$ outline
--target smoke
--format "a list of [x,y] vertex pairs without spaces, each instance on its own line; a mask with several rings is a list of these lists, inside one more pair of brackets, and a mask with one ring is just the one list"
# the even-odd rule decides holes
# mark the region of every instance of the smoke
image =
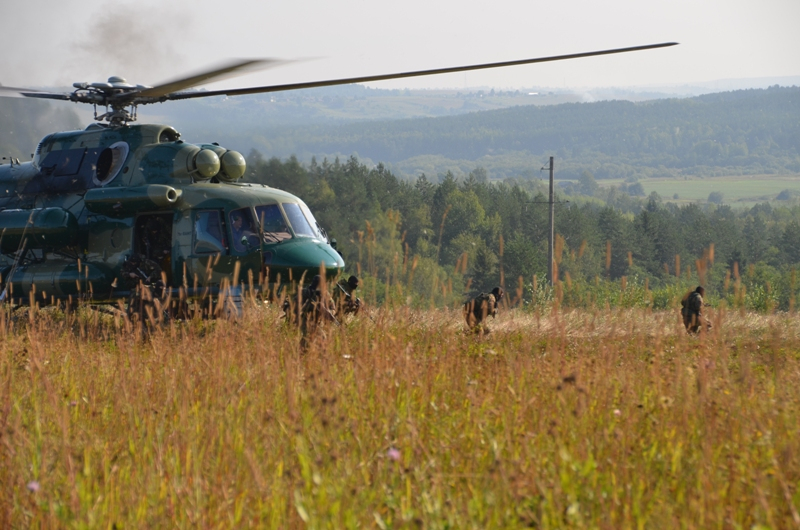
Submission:
[[176,46],[191,32],[193,14],[184,10],[178,10],[165,5],[157,5],[139,3],[128,5],[115,3],[88,21],[89,26],[84,37],[72,44],[72,59],[64,66],[67,76],[69,72],[88,71],[99,77],[90,79],[72,79],[72,81],[105,81],[110,75],[124,76],[130,83],[154,85],[167,77],[173,77],[184,70],[185,57]]
[[0,98],[0,155],[17,157],[24,161],[30,160],[29,155],[34,152],[37,144],[44,136],[55,131],[81,129],[81,122],[73,106],[65,106],[43,100],[38,100],[10,98]]

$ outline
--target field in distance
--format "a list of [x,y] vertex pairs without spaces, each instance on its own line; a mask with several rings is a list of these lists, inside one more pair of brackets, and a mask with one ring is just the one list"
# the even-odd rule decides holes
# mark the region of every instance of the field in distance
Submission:
[[627,311],[503,312],[486,339],[465,333],[459,311],[376,310],[318,334],[306,354],[299,353],[297,331],[283,324],[278,309],[262,305],[249,308],[239,322],[200,320],[163,326],[145,335],[127,329],[122,316],[83,310],[68,316],[49,310],[30,321],[25,310],[0,318],[3,340],[0,361],[0,524],[4,527],[138,527],[388,528],[649,527],[790,527],[798,522],[800,467],[800,324],[794,314],[758,315],[709,309],[715,328],[702,337],[688,337],[676,312]]
[[[758,175],[756,176],[738,176],[695,178],[652,178],[640,180],[646,194],[656,191],[665,201],[674,202],[689,202],[706,201],[712,192],[722,192],[722,202],[732,206],[751,207],[758,203],[775,201],[782,192],[789,190],[785,200],[800,196],[800,175]],[[606,183],[611,181],[600,181],[601,185]],[[621,181],[614,181],[618,185]]]

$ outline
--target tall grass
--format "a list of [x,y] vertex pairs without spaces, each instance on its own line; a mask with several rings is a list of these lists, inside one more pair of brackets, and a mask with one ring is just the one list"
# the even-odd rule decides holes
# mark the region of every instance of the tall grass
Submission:
[[457,310],[384,309],[320,331],[302,355],[297,330],[283,324],[275,306],[251,303],[239,321],[190,321],[158,327],[145,335],[126,328],[120,316],[83,309],[67,316],[57,311],[3,313],[0,371],[0,522],[3,527],[191,527],[338,528],[355,527],[496,528],[533,527],[665,528],[682,527],[790,527],[798,525],[800,462],[798,385],[800,381],[800,325],[790,316],[712,311],[713,332],[696,338],[686,336],[675,313],[646,309],[505,311],[484,340],[465,333]]
[[706,286],[707,301],[716,306],[768,314],[778,311],[793,311],[800,289],[795,268],[788,266],[777,267],[761,262],[744,266],[740,270],[738,262],[726,263],[715,261],[715,246],[712,242],[693,262],[682,262],[680,255],[674,255],[674,262],[663,264],[664,272],[654,276],[634,260],[632,252],[627,252],[626,274],[617,278],[610,272],[614,250],[608,240],[601,252],[591,252],[585,240],[571,250],[564,237],[556,233],[554,252],[556,286],[546,286],[544,270],[524,278],[507,275],[503,265],[504,239],[501,233],[489,253],[498,260],[497,266],[476,267],[475,241],[469,241],[465,248],[474,248],[469,252],[462,249],[453,263],[440,263],[443,232],[449,210],[445,210],[438,231],[438,245],[425,244],[418,255],[404,242],[401,231],[402,221],[398,212],[390,210],[365,223],[365,231],[358,233],[358,259],[354,261],[354,269],[362,280],[362,296],[372,305],[410,305],[417,308],[456,307],[480,290],[488,291],[498,284],[509,292],[512,305],[540,309],[556,301],[561,308],[592,310],[596,308],[625,309],[634,308],[675,309],[686,293],[700,285]]

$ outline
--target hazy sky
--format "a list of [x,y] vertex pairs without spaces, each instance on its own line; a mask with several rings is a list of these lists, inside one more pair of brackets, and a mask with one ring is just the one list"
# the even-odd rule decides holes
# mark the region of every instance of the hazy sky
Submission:
[[307,60],[216,84],[213,88],[242,87],[377,74],[546,56],[671,41],[681,42],[678,47],[613,56],[377,83],[371,86],[387,88],[418,87],[588,87],[674,85],[726,79],[800,75],[800,0],[500,0],[407,0],[388,3],[374,0],[214,0],[56,2],[51,0],[2,0],[3,28],[0,32],[0,83],[7,86],[30,87],[69,85],[75,81],[104,81],[109,75],[121,75],[131,82],[152,85],[232,58],[269,57]]

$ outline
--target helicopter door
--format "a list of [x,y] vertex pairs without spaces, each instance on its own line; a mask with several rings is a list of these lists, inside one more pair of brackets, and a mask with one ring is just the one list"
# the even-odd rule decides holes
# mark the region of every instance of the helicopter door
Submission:
[[173,216],[170,212],[165,214],[154,214],[140,215],[136,220],[134,232],[134,252],[157,263],[166,275],[168,285],[172,279],[172,269],[171,265],[172,249]]

